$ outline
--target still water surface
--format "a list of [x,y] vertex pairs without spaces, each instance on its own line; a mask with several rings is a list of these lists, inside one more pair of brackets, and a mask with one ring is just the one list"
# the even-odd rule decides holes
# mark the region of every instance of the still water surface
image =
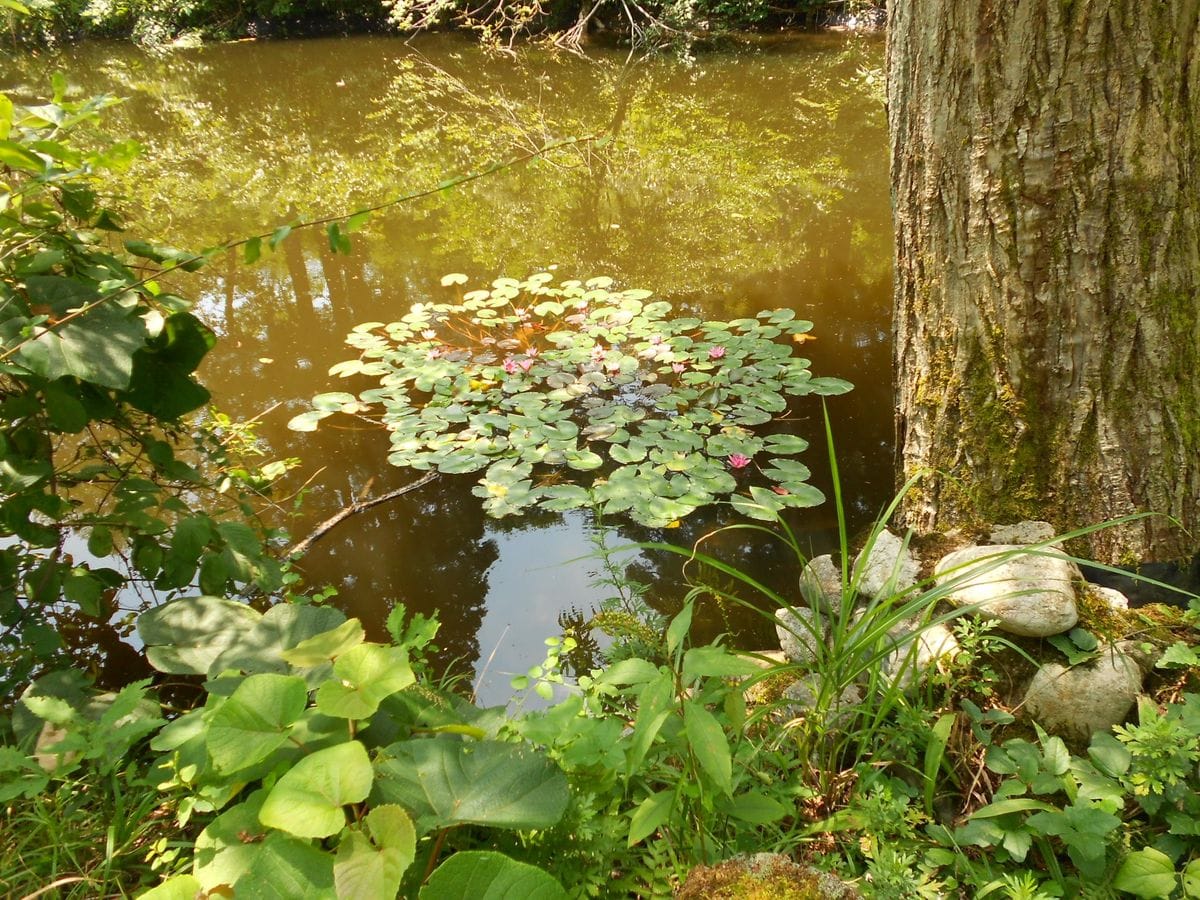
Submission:
[[[316,434],[290,434],[284,425],[315,393],[343,388],[326,370],[349,354],[341,339],[359,321],[398,319],[413,302],[441,299],[441,275],[465,272],[472,287],[549,268],[562,278],[611,275],[620,286],[649,288],[688,315],[728,319],[783,305],[814,321],[818,340],[804,346],[816,374],[848,378],[857,390],[830,403],[852,527],[864,524],[891,492],[890,236],[884,119],[877,71],[883,47],[860,38],[809,35],[759,41],[734,52],[630,61],[624,53],[596,51],[587,59],[529,51],[518,59],[488,55],[453,35],[411,42],[377,37],[221,45],[152,57],[123,45],[92,44],[17,65],[5,88],[31,99],[57,67],[80,93],[110,92],[129,99],[106,120],[112,134],[137,137],[147,149],[119,184],[137,213],[132,232],[187,247],[206,246],[302,218],[354,211],[565,138],[608,132],[607,146],[580,145],[377,215],[347,255],[332,255],[320,230],[298,232],[251,267],[229,257],[176,287],[200,299],[200,313],[223,337],[200,371],[221,409],[242,420],[255,416],[273,456],[303,458],[283,492],[312,479],[300,516],[281,519],[297,538],[364,492],[375,496],[416,478],[387,464],[385,433],[324,426]],[[315,546],[302,565],[310,583],[337,586],[337,603],[379,631],[394,602],[441,615],[441,645],[473,675],[481,701],[503,701],[509,676],[543,659],[543,640],[569,621],[583,621],[612,591],[595,583],[594,524],[585,513],[485,519],[468,477],[449,478],[348,521]],[[737,531],[717,536],[707,547],[782,589],[795,584],[795,565],[781,549]],[[658,538],[687,545],[732,517],[715,507],[659,533],[616,521],[610,544]],[[701,638],[732,630],[745,645],[770,644],[770,631],[755,616],[707,603],[696,615]],[[677,558],[630,556],[631,573],[653,583],[652,603],[670,614],[682,598]],[[835,516],[828,505],[790,516],[804,543],[820,553],[833,543]],[[796,430],[814,443],[804,458],[827,493],[819,406],[798,408]]]

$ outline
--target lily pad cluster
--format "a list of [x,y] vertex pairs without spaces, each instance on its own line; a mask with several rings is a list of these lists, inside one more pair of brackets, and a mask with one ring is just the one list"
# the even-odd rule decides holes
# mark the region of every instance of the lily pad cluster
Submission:
[[[807,441],[788,433],[763,433],[765,428],[788,414],[790,397],[843,394],[852,388],[846,380],[812,375],[809,361],[793,354],[813,326],[784,308],[726,322],[671,316],[672,306],[642,289],[614,290],[610,277],[555,283],[551,273],[536,273],[523,281],[500,277],[490,288],[458,293],[452,302],[416,304],[398,322],[363,322],[346,339],[360,357],[334,365],[331,375],[375,377],[380,384],[357,395],[338,391],[315,396],[310,410],[290,420],[289,428],[314,431],[322,418],[338,413],[378,418],[391,434],[391,464],[450,474],[484,472],[475,491],[493,517],[518,513],[535,505],[555,512],[598,504],[606,514],[625,513],[645,525],[659,528],[725,496],[744,514],[767,519],[784,508],[815,506],[825,498],[808,480],[809,468],[790,457],[806,449]],[[442,286],[459,291],[467,276],[447,275]],[[596,473],[567,481],[565,473]]]

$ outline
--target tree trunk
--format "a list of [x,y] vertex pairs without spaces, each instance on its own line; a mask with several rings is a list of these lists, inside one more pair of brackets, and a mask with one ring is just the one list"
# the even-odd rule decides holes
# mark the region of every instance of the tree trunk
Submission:
[[1111,562],[1187,556],[1200,544],[1200,152],[1200,0],[891,0],[888,26],[888,96],[896,243],[895,296],[898,467],[904,477],[929,472],[903,508],[907,523],[922,531],[983,522],[1046,518],[1063,531],[1139,511],[1167,513],[1191,535],[1159,516],[1089,537],[1093,558]]

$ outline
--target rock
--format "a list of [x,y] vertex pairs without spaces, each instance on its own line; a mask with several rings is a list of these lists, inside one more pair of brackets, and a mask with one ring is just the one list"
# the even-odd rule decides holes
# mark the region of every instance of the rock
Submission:
[[[816,709],[821,689],[821,676],[813,673],[796,681],[783,692],[783,698],[787,703],[785,711],[790,718],[799,718]],[[830,729],[851,724],[852,712],[863,700],[861,692],[856,685],[851,684],[843,688],[839,695],[829,703],[824,719]]]
[[801,666],[811,666],[817,656],[817,649],[824,640],[826,624],[822,615],[814,610],[802,606],[794,609],[782,608],[778,609],[775,614],[780,623],[776,625],[776,631],[779,638],[781,650],[789,661]]
[[973,614],[996,619],[1000,629],[1020,636],[1041,637],[1062,633],[1075,626],[1078,620],[1074,585],[1075,569],[1066,556],[1053,550],[1019,553],[1025,548],[1015,545],[971,546],[949,553],[935,566],[935,580],[938,585],[954,584],[946,599],[956,606],[976,606]]
[[1087,585],[1085,589],[1112,610],[1124,611],[1129,609],[1129,600],[1123,593],[1116,589],[1094,585]]
[[919,563],[903,540],[887,530],[881,530],[871,546],[869,556],[864,560],[868,548],[864,548],[855,559],[855,571],[860,573],[858,581],[858,592],[873,599],[900,593],[915,585],[920,573]]
[[1024,707],[1027,714],[1050,732],[1073,741],[1086,742],[1097,732],[1106,731],[1125,721],[1142,687],[1143,672],[1136,659],[1111,646],[1104,646],[1098,659],[1089,664],[1069,668],[1057,663],[1046,663],[1035,674],[1025,694]]
[[758,898],[762,900],[860,900],[862,895],[853,887],[844,883],[834,875],[799,864],[778,853],[761,853],[751,856],[738,857],[709,866],[700,865],[693,869],[674,895],[677,900],[734,900],[738,898]]
[[1042,521],[1024,521],[1013,525],[993,526],[988,539],[989,544],[1022,545],[1035,544],[1048,541],[1055,536],[1055,529],[1050,523]]
[[1118,651],[1133,659],[1139,666],[1144,676],[1152,672],[1163,655],[1163,649],[1150,642],[1128,639],[1119,641],[1115,645]]
[[745,660],[759,666],[765,670],[772,668],[778,665],[783,665],[789,663],[786,654],[781,650],[759,650],[755,651],[751,651],[743,657]]
[[899,642],[896,649],[884,660],[883,673],[890,683],[898,679],[902,688],[906,690],[922,680],[931,668],[935,667],[940,660],[952,660],[961,650],[958,640],[945,623],[939,623],[928,626],[917,633],[915,650],[913,646],[913,632],[918,626],[910,621],[901,624],[888,633]]
[[33,758],[42,769],[49,773],[53,773],[63,766],[69,766],[78,760],[81,754],[79,750],[57,751],[53,750],[67,740],[70,734],[66,728],[45,721],[38,736],[33,754]]
[[802,595],[810,607],[818,607],[827,613],[840,606],[842,585],[840,567],[834,563],[831,555],[828,554],[809,560],[801,574],[799,586]]

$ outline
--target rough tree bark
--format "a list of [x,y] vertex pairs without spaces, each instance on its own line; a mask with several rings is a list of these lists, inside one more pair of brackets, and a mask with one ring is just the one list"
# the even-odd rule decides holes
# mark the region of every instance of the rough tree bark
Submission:
[[1046,518],[1063,530],[1146,509],[1171,514],[1191,535],[1158,518],[1092,536],[1093,557],[1110,562],[1184,556],[1200,546],[1200,0],[891,0],[888,25],[888,97],[896,239],[895,299],[898,467],[905,477],[917,471],[932,471],[904,508],[908,523],[923,531],[972,522]]

